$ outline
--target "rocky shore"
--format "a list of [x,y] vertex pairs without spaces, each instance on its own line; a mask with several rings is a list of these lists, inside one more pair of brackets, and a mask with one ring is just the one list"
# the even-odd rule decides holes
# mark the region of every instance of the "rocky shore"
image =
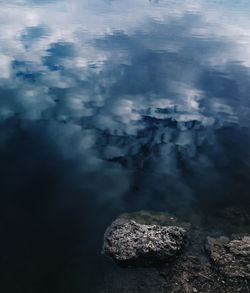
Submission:
[[[132,293],[212,293],[250,293],[250,228],[248,215],[233,209],[225,209],[222,213],[206,219],[195,215],[189,222],[180,220],[174,216],[166,213],[144,211],[128,214],[124,214],[114,221],[107,230],[104,237],[103,253],[113,259],[116,264],[113,268],[113,272],[107,277],[101,293],[121,292]],[[239,225],[236,220],[239,215],[238,221]]]

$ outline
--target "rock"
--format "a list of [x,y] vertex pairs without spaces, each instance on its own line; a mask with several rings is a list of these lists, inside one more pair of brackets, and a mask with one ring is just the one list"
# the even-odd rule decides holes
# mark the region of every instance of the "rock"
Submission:
[[113,222],[111,226],[107,228],[104,237],[103,253],[114,259],[117,264],[121,266],[131,267],[135,266],[136,267],[140,266],[142,267],[157,266],[172,260],[180,253],[184,246],[186,234],[186,230],[180,227],[172,226],[164,227],[166,226],[148,225],[140,224],[132,220],[124,219],[118,219]]
[[229,278],[244,278],[250,280],[250,273],[249,269],[250,259],[250,236],[245,236],[237,238],[231,240],[226,237],[221,237],[216,239],[208,236],[207,240],[206,249],[213,264],[218,269],[220,273]]
[[[229,218],[232,214],[239,214],[232,211],[227,213],[228,217],[226,219],[217,217],[213,218],[209,216],[208,225],[201,220],[201,214],[193,214],[197,217],[192,217],[190,224],[182,221],[167,212],[162,212],[142,211],[131,213],[122,214],[107,230],[106,235],[109,242],[105,244],[108,252],[111,252],[111,256],[118,264],[132,267],[126,269],[120,268],[106,258],[102,259],[113,268],[112,275],[105,271],[107,276],[101,286],[101,293],[123,292],[150,293],[170,292],[173,293],[193,293],[197,292],[208,293],[230,293],[234,292],[241,293],[250,293],[250,280],[248,276],[250,273],[250,263],[248,255],[248,250],[249,226],[246,221],[243,230],[242,221],[238,224],[241,227],[236,227],[237,220],[233,221]],[[111,226],[121,226],[132,221],[147,227],[154,227],[151,225],[156,225],[168,228],[171,226],[179,227],[185,230],[183,240],[188,233],[187,241],[185,241],[185,248],[176,260],[172,262],[170,261],[180,253],[181,249],[164,261],[165,265],[157,267],[151,267],[162,263],[160,257],[155,258],[154,253],[147,257],[143,254],[138,253],[141,251],[136,242],[135,249],[136,256],[130,258],[125,256],[125,262],[117,260],[126,250],[126,245],[133,250],[130,246],[131,242],[124,245],[124,237],[120,236],[119,227],[114,228]],[[129,227],[129,229],[125,229],[120,234],[128,233],[125,237],[129,238],[138,228]],[[225,260],[226,254],[233,255],[233,262]],[[223,232],[232,237],[219,237]],[[206,250],[204,250],[204,241],[207,240]],[[225,223],[225,221],[227,226],[224,232]],[[207,235],[213,236],[206,239]],[[138,266],[144,266],[144,268],[138,268]],[[114,235],[110,234],[113,229]],[[232,222],[236,224],[231,226]],[[227,265],[228,271],[225,270]]]

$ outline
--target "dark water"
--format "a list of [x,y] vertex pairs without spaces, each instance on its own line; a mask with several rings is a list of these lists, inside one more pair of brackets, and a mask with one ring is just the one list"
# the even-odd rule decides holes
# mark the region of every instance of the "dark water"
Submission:
[[103,230],[120,212],[144,209],[167,210],[186,217],[195,209],[207,212],[224,206],[249,205],[250,148],[250,2],[245,0],[194,0],[157,0],[77,0],[67,1],[14,0],[0,2],[0,107],[1,241],[1,292],[54,292],[99,292],[106,269],[105,261],[99,256]]

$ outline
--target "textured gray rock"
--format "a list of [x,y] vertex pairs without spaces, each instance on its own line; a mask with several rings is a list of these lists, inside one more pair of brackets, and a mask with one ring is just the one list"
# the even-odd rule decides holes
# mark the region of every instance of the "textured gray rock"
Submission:
[[170,261],[180,253],[185,243],[186,232],[183,228],[174,226],[167,226],[169,227],[154,225],[145,225],[137,223],[132,220],[118,219],[111,224],[107,229],[104,236],[103,253],[112,258],[113,258],[116,263],[122,266],[156,266]]
[[243,278],[250,279],[250,236],[245,236],[243,237],[237,237],[232,240],[226,237],[221,237],[217,239],[210,237],[207,238],[206,250],[207,250],[209,255],[212,262],[224,276],[231,278]]

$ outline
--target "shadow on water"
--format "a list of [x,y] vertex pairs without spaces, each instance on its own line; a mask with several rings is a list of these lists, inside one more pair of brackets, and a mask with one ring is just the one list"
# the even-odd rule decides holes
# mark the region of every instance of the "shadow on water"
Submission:
[[100,260],[101,241],[104,230],[114,216],[112,208],[95,202],[94,195],[87,191],[79,190],[79,185],[75,180],[77,167],[74,161],[66,161],[61,159],[50,144],[43,139],[43,135],[37,133],[39,129],[21,130],[17,120],[5,124],[2,128],[2,132],[8,132],[8,138],[1,152],[1,233],[2,237],[1,246],[1,291],[6,292],[73,292],[85,292],[86,288],[94,291],[96,271]]
[[[19,119],[12,119],[2,126],[2,133],[8,133],[5,146],[1,151],[1,179],[2,183],[1,212],[1,228],[2,234],[1,247],[2,255],[1,260],[3,269],[2,274],[1,291],[10,292],[99,292],[102,283],[109,272],[115,272],[115,268],[100,254],[104,230],[116,216],[125,211],[133,211],[140,209],[167,210],[176,214],[181,218],[190,220],[193,213],[203,214],[205,221],[206,215],[210,216],[228,205],[241,206],[247,198],[241,196],[231,194],[231,199],[226,197],[218,199],[218,195],[208,190],[206,195],[195,199],[191,204],[189,199],[168,196],[152,191],[154,198],[150,197],[144,202],[140,190],[141,182],[148,176],[152,175],[151,171],[147,176],[142,170],[135,177],[135,184],[120,203],[114,200],[106,201],[96,201],[97,195],[90,190],[83,188],[85,178],[80,173],[78,164],[73,160],[63,160],[53,146],[43,135],[43,127],[35,125],[29,125],[28,130],[21,127]],[[91,184],[96,184],[93,176]],[[245,187],[244,178],[240,180]],[[83,181],[79,184],[80,177]],[[199,184],[194,187],[199,189]]]

